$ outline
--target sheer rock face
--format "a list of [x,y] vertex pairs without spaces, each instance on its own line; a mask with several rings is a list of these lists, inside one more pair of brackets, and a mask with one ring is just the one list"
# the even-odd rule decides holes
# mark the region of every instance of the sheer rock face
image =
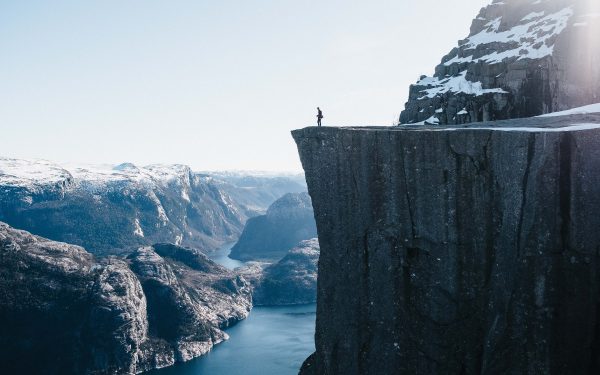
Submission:
[[319,257],[319,241],[315,238],[310,240],[303,241],[291,250],[279,261],[274,264],[253,262],[248,266],[235,270],[253,285],[253,304],[257,306],[264,305],[270,306],[277,305],[307,304],[316,302],[317,280],[317,265]]
[[[308,128],[294,132],[315,211],[320,244],[316,352],[303,367],[304,374],[599,374],[600,342],[600,257],[600,216],[600,114],[542,119],[538,118],[485,124],[478,130],[470,127],[453,131],[432,127],[370,128]],[[579,123],[595,123],[596,129],[578,130],[530,129],[541,126],[555,127]]]
[[250,288],[242,278],[210,261],[196,251],[169,245],[143,248],[134,253],[128,261],[112,257],[98,261],[81,247],[52,241],[10,227],[0,222],[0,373],[90,374],[95,373],[117,374],[134,373],[149,369],[168,366],[177,361],[184,361],[205,353],[214,345],[227,337],[221,329],[247,316],[251,306]]
[[473,22],[469,36],[448,54],[436,68],[433,78],[424,76],[415,84],[410,87],[409,99],[399,121],[404,124],[423,122],[430,124],[458,124],[532,116],[576,107],[600,101],[600,3],[594,0],[494,0],[492,4],[482,9]]
[[284,257],[286,253],[301,241],[316,237],[316,229],[310,196],[305,193],[290,193],[277,200],[270,206],[265,215],[255,217],[248,220],[239,240],[232,249],[230,254],[232,258],[246,261],[253,260],[277,261]]

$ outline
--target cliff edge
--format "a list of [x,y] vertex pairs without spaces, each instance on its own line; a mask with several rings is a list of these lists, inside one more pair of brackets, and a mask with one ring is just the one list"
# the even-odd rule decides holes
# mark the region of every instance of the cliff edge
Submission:
[[316,351],[303,366],[302,374],[588,374],[600,372],[600,278],[599,267],[600,231],[600,114],[581,114],[454,126],[422,126],[387,128],[308,128],[294,131],[314,208],[320,246],[316,343]]

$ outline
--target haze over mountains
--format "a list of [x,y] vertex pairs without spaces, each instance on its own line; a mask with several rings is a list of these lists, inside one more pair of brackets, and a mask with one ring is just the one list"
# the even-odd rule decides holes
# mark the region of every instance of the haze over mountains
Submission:
[[102,254],[135,250],[137,246],[163,242],[195,247],[211,252],[223,243],[236,240],[242,230],[247,219],[263,212],[274,201],[289,191],[303,191],[302,176],[280,176],[276,175],[254,176],[239,173],[215,174],[198,173],[183,165],[154,165],[139,167],[129,163],[114,166],[66,167],[46,161],[0,158],[0,221],[48,238],[83,246],[91,252]]

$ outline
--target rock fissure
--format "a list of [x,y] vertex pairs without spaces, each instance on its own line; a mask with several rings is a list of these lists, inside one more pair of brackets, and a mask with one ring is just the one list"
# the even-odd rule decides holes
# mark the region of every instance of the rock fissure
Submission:
[[523,232],[523,224],[526,213],[527,203],[527,193],[530,175],[531,164],[532,164],[534,158],[535,148],[535,141],[536,143],[535,135],[531,134],[527,141],[527,146],[526,157],[527,159],[524,172],[523,177],[521,184],[522,193],[521,204],[519,211],[519,218],[516,235],[517,247],[518,252],[516,257],[519,258],[522,251],[522,247],[521,244],[525,235]]
[[559,201],[561,226],[560,224],[561,244],[561,250],[566,253],[569,249],[570,245],[568,241],[571,222],[571,200],[572,168],[572,139],[571,134],[567,133],[562,135],[559,147],[560,161],[559,182],[560,188]]

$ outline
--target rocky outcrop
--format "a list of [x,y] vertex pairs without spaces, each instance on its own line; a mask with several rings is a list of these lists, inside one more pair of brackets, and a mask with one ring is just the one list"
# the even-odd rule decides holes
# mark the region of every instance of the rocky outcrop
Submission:
[[316,237],[316,229],[310,197],[307,193],[290,193],[275,201],[269,208],[266,214],[249,219],[238,241],[231,250],[230,258],[246,261],[257,260],[275,261],[279,260],[293,247],[301,241]]
[[231,242],[239,236],[248,217],[256,214],[229,197],[222,188],[223,183],[215,181],[212,177],[192,172],[189,167],[181,165],[154,165],[139,167],[129,163],[113,166],[91,167],[64,167],[50,162],[0,158],[0,220],[13,226],[47,238],[83,246],[89,251],[101,255],[129,252],[140,246],[150,245],[157,242],[166,242],[201,248],[210,251],[225,242]]
[[207,353],[214,345],[226,339],[227,335],[221,330],[238,321],[246,318],[251,308],[251,299],[250,288],[244,279],[234,275],[224,268],[213,263],[200,252],[172,245],[163,244],[139,249],[128,257],[131,263],[131,268],[138,277],[148,302],[148,311],[149,335],[163,347],[163,357],[166,347],[170,364],[191,359]]
[[299,150],[315,212],[321,248],[317,307],[316,352],[303,367],[304,374],[598,374],[600,370],[600,231],[600,173],[600,114],[513,120],[468,127],[308,128],[292,132]]
[[600,2],[588,0],[494,0],[492,4],[482,9],[472,24],[469,36],[450,52],[435,69],[433,77],[424,76],[410,88],[409,99],[400,117],[400,123],[457,124],[532,116],[576,107],[600,101],[600,44],[595,36],[600,34]]
[[283,259],[274,264],[251,262],[248,266],[235,270],[253,285],[253,304],[257,306],[290,305],[315,303],[317,292],[317,266],[319,255],[319,244],[317,238],[303,241],[287,253]]
[[250,287],[241,277],[213,263],[197,251],[170,245],[158,245],[139,249],[126,260],[113,257],[97,260],[81,247],[52,241],[10,227],[0,222],[0,353],[0,373],[87,374],[125,374],[163,367],[204,354],[214,345],[227,337],[222,329],[246,317],[251,309]]
[[22,231],[17,231],[0,222],[0,348],[0,367],[3,373],[81,374],[96,371],[107,373],[134,372],[138,367],[143,344],[147,339],[146,299],[139,282],[125,262],[116,260],[108,264],[98,264],[90,254],[80,247],[49,241]]

